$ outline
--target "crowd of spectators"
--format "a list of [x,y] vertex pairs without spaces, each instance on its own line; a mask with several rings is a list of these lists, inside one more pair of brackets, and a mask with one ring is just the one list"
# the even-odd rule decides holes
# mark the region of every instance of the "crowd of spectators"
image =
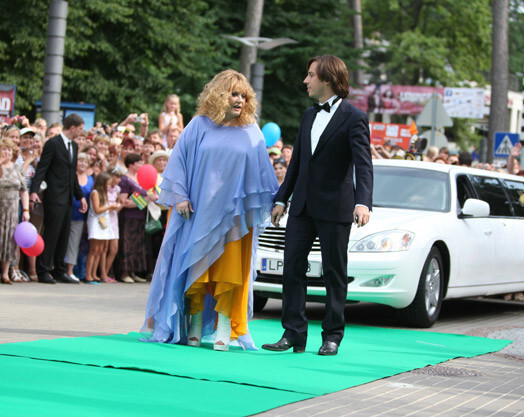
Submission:
[[[149,115],[132,113],[119,123],[107,124],[98,123],[74,139],[79,149],[76,175],[90,207],[87,214],[80,212],[80,202],[74,199],[70,236],[65,260],[69,276],[87,283],[110,282],[146,282],[152,274],[168,218],[168,209],[159,205],[161,228],[149,234],[145,232],[145,225],[149,218],[148,210],[139,208],[136,197],[142,196],[147,204],[159,198],[155,193],[141,188],[137,180],[137,171],[145,163],[153,165],[158,173],[158,185],[162,180],[161,174],[165,168],[170,154],[184,127],[179,98],[175,95],[168,95],[158,119],[158,129],[149,129]],[[32,124],[25,116],[17,116],[8,124],[2,126],[0,144],[0,229],[2,273],[1,282],[6,283],[38,280],[35,265],[35,257],[26,256],[18,250],[13,235],[16,225],[27,217],[28,206],[25,202],[45,141],[61,132],[61,125],[57,123],[48,126],[44,119],[38,118]],[[378,159],[386,158],[415,159],[437,163],[466,166],[524,175],[519,164],[521,144],[514,147],[505,166],[474,162],[471,153],[451,151],[447,148],[430,147],[423,153],[409,152],[391,144],[371,146],[372,157]],[[293,150],[292,146],[280,140],[267,150],[279,182],[283,182]],[[43,226],[43,211],[41,205],[35,205],[30,211],[30,220],[41,235]]]
[[[165,168],[170,154],[184,127],[178,95],[168,95],[158,119],[158,129],[149,129],[149,114],[129,114],[123,121],[110,124],[97,123],[73,139],[78,145],[77,167],[76,172],[79,184],[89,205],[88,213],[80,211],[80,201],[73,199],[71,226],[65,261],[68,275],[75,280],[93,284],[118,281],[126,283],[145,282],[151,278],[168,218],[168,209],[157,204],[160,214],[159,220],[162,227],[147,233],[145,225],[150,216],[148,208],[140,208],[137,197],[142,196],[146,204],[156,201],[158,196],[154,191],[141,189],[137,179],[138,168],[147,163],[153,165],[158,173],[157,186],[162,180],[161,174]],[[45,142],[62,131],[62,126],[57,123],[48,126],[44,119],[38,118],[32,124],[25,116],[16,116],[1,127],[0,142],[0,229],[2,272],[2,283],[38,281],[35,256],[26,256],[14,242],[14,230],[20,221],[29,220],[35,227],[39,234],[43,235],[43,213],[42,204],[28,205],[26,200]],[[269,150],[279,182],[283,181],[293,148],[280,140]],[[39,196],[41,200],[47,184],[43,183]]]

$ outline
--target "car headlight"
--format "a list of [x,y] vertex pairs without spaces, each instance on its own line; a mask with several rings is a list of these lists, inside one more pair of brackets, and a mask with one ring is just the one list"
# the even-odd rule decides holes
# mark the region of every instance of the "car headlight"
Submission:
[[350,252],[384,252],[405,251],[409,249],[414,238],[415,234],[411,232],[399,230],[391,230],[370,235],[358,241],[350,248]]

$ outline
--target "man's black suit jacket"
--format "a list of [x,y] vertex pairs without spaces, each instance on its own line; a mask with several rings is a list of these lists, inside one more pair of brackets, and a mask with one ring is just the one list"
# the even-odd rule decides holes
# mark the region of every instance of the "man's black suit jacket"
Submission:
[[73,140],[72,143],[73,156],[72,160],[60,134],[47,141],[44,145],[41,157],[35,174],[33,178],[30,191],[38,193],[42,181],[46,181],[47,187],[44,193],[44,204],[71,205],[73,201],[73,195],[79,200],[84,197],[81,187],[80,187],[76,173],[78,146]]
[[[369,126],[367,115],[343,99],[321,136],[314,153],[311,153],[311,131],[316,112],[313,107],[308,108],[303,116],[285,179],[273,201],[286,203],[293,193],[290,215],[300,215],[306,204],[310,216],[316,220],[336,222],[352,222],[354,206],[359,203],[372,209],[373,171],[369,138]],[[353,180],[353,171],[355,171],[356,185]]]

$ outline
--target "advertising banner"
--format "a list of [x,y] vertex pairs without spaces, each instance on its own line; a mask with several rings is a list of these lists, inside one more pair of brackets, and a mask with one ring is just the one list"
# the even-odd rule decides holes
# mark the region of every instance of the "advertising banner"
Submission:
[[480,88],[445,88],[444,93],[443,104],[449,116],[453,118],[468,118],[483,119],[484,115],[484,89]]
[[10,119],[14,116],[14,112],[16,89],[16,85],[0,84],[0,123],[4,122],[9,123]]
[[362,89],[351,89],[348,97],[351,103],[363,111],[384,114],[397,114],[416,115],[420,113],[426,103],[431,97],[432,93],[437,93],[441,98],[444,94],[444,88],[419,86],[383,85],[368,85]]
[[399,146],[405,150],[409,149],[410,140],[412,135],[410,132],[410,125],[400,124],[386,123],[370,122],[370,132],[371,144],[376,145],[383,145],[389,143],[393,145]]

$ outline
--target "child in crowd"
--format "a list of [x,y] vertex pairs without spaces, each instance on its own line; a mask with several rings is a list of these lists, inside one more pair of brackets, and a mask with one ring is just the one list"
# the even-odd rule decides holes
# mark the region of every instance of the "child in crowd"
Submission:
[[159,116],[159,129],[164,137],[164,139],[168,132],[170,128],[178,127],[181,131],[183,128],[183,117],[180,111],[180,102],[179,97],[175,94],[170,94],[166,99],[163,106],[162,112]]
[[[114,278],[110,277],[109,274],[114,260],[118,252],[119,240],[119,234],[118,215],[120,208],[117,210],[109,210],[109,226],[112,232],[112,237],[108,242],[107,249],[101,257],[100,268],[104,272],[107,279],[113,282]],[[107,191],[108,201],[108,205],[114,205],[118,203],[118,198],[121,190],[119,186],[123,173],[117,166],[110,166],[107,171],[111,176],[111,180],[109,183]]]
[[113,176],[106,172],[100,172],[96,178],[90,197],[90,205],[87,222],[89,245],[89,251],[86,263],[86,272],[85,283],[97,283],[101,280],[105,282],[115,282],[115,280],[108,277],[105,270],[101,270],[101,279],[96,275],[101,255],[107,251],[108,241],[114,239],[113,230],[111,226],[109,214],[110,210],[120,210],[120,204],[116,203],[109,204],[108,188]]

